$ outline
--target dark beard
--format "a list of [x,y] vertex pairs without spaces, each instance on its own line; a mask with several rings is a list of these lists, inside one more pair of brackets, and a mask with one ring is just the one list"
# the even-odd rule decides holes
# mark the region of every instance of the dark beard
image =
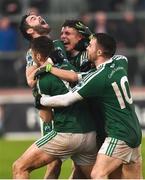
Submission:
[[40,35],[48,35],[50,33],[51,29],[50,27],[46,28],[38,26],[33,27],[33,29]]

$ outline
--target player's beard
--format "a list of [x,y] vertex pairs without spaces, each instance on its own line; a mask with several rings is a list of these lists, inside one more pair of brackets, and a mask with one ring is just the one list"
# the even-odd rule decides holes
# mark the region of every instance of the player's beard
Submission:
[[41,26],[36,26],[32,28],[40,35],[48,35],[50,33],[51,29],[50,27],[45,28]]

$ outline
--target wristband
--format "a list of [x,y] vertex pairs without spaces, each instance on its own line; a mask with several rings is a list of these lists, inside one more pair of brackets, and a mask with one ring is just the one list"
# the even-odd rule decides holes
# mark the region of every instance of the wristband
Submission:
[[52,64],[47,64],[46,67],[46,72],[51,72],[52,66]]

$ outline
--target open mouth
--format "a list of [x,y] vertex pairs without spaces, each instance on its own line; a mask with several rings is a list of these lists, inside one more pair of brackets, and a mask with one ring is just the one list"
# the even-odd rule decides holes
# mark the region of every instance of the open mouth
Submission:
[[40,20],[41,25],[45,25],[46,23],[47,22],[43,19]]
[[66,45],[69,45],[71,43],[67,42],[63,42],[65,46]]

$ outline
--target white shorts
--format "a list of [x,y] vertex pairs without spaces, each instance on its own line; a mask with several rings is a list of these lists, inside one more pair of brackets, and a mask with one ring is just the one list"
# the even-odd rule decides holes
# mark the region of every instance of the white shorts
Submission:
[[97,150],[96,143],[96,132],[82,133],[84,134],[78,133],[59,133],[53,130],[35,142],[36,146],[41,149],[47,153],[61,159],[66,159],[70,157],[76,164],[81,165],[93,165],[95,162],[98,149]]
[[127,145],[126,142],[119,140],[115,138],[107,137],[104,142],[99,151],[98,154],[104,154],[108,156],[121,159],[124,163],[139,162],[137,161],[141,160],[141,154],[140,147],[132,148]]

